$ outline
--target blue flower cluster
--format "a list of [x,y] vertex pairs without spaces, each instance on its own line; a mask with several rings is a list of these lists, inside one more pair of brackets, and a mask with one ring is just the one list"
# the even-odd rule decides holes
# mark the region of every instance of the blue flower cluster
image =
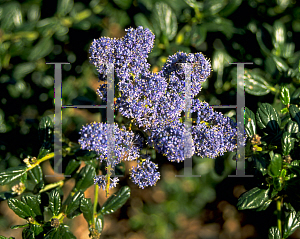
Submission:
[[[114,39],[103,37],[93,41],[90,50],[90,62],[96,66],[100,81],[106,82],[107,63],[114,63],[114,73],[118,80],[117,88],[118,96],[114,106],[124,117],[134,119],[134,123],[148,135],[147,144],[161,153],[174,163],[182,161],[187,157],[191,157],[195,154],[202,157],[214,158],[237,148],[237,125],[229,118],[220,113],[215,111],[205,102],[201,102],[195,98],[202,88],[202,84],[209,76],[211,72],[211,62],[201,53],[189,54],[178,52],[169,57],[160,72],[150,72],[150,65],[147,61],[148,55],[153,48],[155,36],[151,31],[140,26],[136,29],[130,28],[126,30],[127,34],[122,39]],[[82,137],[79,141],[83,148],[93,150],[97,152],[101,161],[107,157],[107,144],[106,125],[101,123],[95,123],[83,127],[81,133]],[[116,150],[115,148],[116,164],[123,159],[134,160],[138,158],[140,148],[133,145],[133,132],[127,132],[125,128],[120,129],[115,125]],[[131,179],[142,188],[156,183],[159,178],[156,165],[148,159],[131,171]],[[191,81],[191,113],[197,113],[197,122],[191,127],[191,131],[186,130],[181,118],[186,109],[185,92],[186,75],[185,70],[186,63],[191,65],[190,77]],[[97,94],[106,102],[107,94],[107,83],[103,83],[97,90]],[[239,140],[244,139],[243,145],[247,139],[240,134]]]
[[160,178],[160,172],[157,171],[158,167],[157,165],[150,161],[150,157],[148,157],[142,162],[141,163],[138,159],[138,165],[130,170],[131,176],[132,181],[136,184],[141,188],[144,189],[145,187],[152,186],[156,185],[157,182]]

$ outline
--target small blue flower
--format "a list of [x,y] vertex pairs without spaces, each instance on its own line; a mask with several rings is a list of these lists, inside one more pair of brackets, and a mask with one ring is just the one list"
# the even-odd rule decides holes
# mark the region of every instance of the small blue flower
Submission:
[[[116,123],[114,125],[114,136],[115,144],[114,155],[115,157],[113,166],[119,164],[122,160],[126,160],[130,161],[135,160],[139,157],[140,153],[139,153],[141,145],[142,140],[140,136],[135,134],[131,131],[126,131],[126,128],[123,126],[120,130]],[[78,141],[82,149],[85,149],[95,151],[99,156],[100,161],[107,160],[107,123],[98,123],[94,122],[85,126],[83,126],[80,132],[81,137]]]
[[[101,188],[104,190],[106,190],[106,180],[107,176],[105,175],[99,175],[101,176],[96,176],[94,179],[94,184],[96,184]],[[118,177],[110,177],[110,182],[109,189],[115,188],[119,179]]]
[[[132,167],[130,174],[131,175],[130,179],[141,188],[144,189],[145,187],[152,186],[156,185],[157,182],[160,178],[160,172],[157,171],[158,167],[158,165],[150,161],[150,157],[149,157],[143,161],[141,165],[139,164],[136,166],[138,167]],[[140,163],[139,161],[137,162]]]

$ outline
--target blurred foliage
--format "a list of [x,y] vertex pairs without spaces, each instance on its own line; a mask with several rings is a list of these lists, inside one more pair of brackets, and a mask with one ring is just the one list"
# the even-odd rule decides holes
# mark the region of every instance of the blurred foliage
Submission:
[[[211,59],[213,71],[211,78],[204,83],[199,99],[207,101],[211,105],[236,105],[236,66],[228,64],[234,62],[253,62],[254,64],[245,66],[245,92],[246,106],[255,113],[260,102],[270,103],[279,112],[284,106],[280,99],[280,89],[285,85],[291,94],[291,104],[300,105],[300,75],[299,71],[300,47],[295,40],[300,39],[300,7],[295,0],[206,0],[202,1],[190,0],[99,0],[85,1],[63,0],[54,1],[30,0],[20,1],[0,0],[0,80],[1,84],[0,135],[0,170],[18,166],[22,159],[30,155],[38,155],[41,145],[35,143],[37,139],[39,122],[43,116],[54,114],[54,67],[45,62],[69,62],[69,65],[63,65],[62,98],[63,105],[80,104],[102,104],[94,92],[98,86],[96,70],[88,61],[88,50],[92,40],[101,36],[120,37],[125,35],[124,28],[142,26],[151,29],[156,36],[155,45],[148,59],[153,71],[159,71],[168,56],[178,51],[191,52],[202,52]],[[221,174],[224,179],[235,167],[231,159],[233,154],[227,154],[214,161],[210,159],[195,159],[195,173],[206,175],[199,179],[174,179],[175,185],[163,181],[157,186],[166,192],[167,201],[163,204],[145,206],[144,211],[129,219],[134,230],[142,229],[149,218],[154,222],[158,215],[168,215],[159,218],[158,222],[146,227],[150,238],[170,238],[169,230],[176,228],[173,216],[180,211],[193,218],[209,201],[215,200],[214,185],[222,180],[215,175]],[[79,137],[78,132],[83,124],[93,121],[105,121],[105,110],[89,109],[67,109],[62,109],[64,135],[75,143]],[[180,183],[194,185],[191,192],[181,193]],[[231,117],[235,117],[235,109],[229,111],[219,110]],[[121,124],[127,124],[126,120],[119,115],[115,119]],[[156,161],[165,160],[164,156],[156,155]],[[175,166],[179,171],[183,165],[179,164]],[[178,201],[187,208],[179,208]]]

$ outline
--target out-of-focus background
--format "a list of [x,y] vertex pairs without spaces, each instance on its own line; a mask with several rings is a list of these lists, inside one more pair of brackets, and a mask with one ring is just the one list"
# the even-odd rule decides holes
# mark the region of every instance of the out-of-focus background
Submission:
[[[187,0],[96,0],[89,1],[63,0],[38,0],[10,1],[0,0],[0,105],[0,170],[17,165],[28,155],[37,156],[40,146],[38,142],[38,122],[44,115],[54,115],[54,67],[45,62],[69,62],[69,65],[63,65],[62,100],[64,105],[93,105],[102,103],[95,92],[99,85],[96,70],[88,61],[88,51],[92,40],[104,36],[119,38],[125,36],[125,28],[141,26],[148,28],[155,34],[155,46],[148,58],[152,71],[159,71],[169,55],[182,51],[189,53],[201,52],[211,60],[213,71],[210,78],[204,84],[198,99],[204,100],[211,105],[236,105],[236,66],[228,64],[234,62],[254,62],[244,67],[253,70],[247,80],[245,98],[247,107],[255,113],[259,102],[267,102],[280,110],[282,106],[278,98],[278,91],[282,83],[287,83],[291,92],[300,86],[299,77],[293,76],[284,68],[297,69],[300,57],[300,4],[295,0],[207,0],[203,1]],[[105,225],[101,238],[127,239],[169,239],[173,238],[198,239],[226,239],[267,238],[267,232],[275,217],[272,213],[273,205],[265,212],[237,211],[236,206],[238,196],[256,183],[254,178],[228,178],[228,174],[234,174],[235,166],[234,153],[228,153],[216,159],[193,157],[194,173],[202,177],[180,178],[174,176],[182,173],[183,163],[171,163],[163,156],[151,151],[154,162],[159,164],[161,178],[156,187],[141,189],[129,181],[128,168],[132,165],[126,164],[125,177],[120,179],[120,185],[130,185],[132,192],[131,197],[123,207],[113,214],[105,217]],[[105,110],[64,108],[62,112],[62,125],[64,135],[72,141],[77,142],[81,125],[95,121],[105,121]],[[6,202],[2,201],[0,205],[0,235],[21,238],[22,229],[12,230],[9,226],[25,223],[9,209]],[[87,224],[82,215],[72,220],[66,220],[75,236],[79,239],[89,238]],[[215,109],[231,117],[236,117],[235,109]],[[120,124],[128,125],[128,120],[118,115],[116,121]],[[93,186],[86,191],[86,197],[93,197]],[[71,181],[63,187],[66,194],[74,182]],[[105,201],[105,194],[100,190],[100,205]],[[290,238],[300,238],[300,233],[298,229]],[[252,77],[259,82],[258,86],[251,83]],[[0,192],[10,188],[0,186]]]

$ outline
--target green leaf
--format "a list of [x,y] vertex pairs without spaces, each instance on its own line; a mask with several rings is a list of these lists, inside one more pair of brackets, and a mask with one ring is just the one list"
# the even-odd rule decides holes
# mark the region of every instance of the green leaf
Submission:
[[278,228],[279,227],[272,227],[269,229],[269,233],[268,238],[271,239],[281,239],[280,232]]
[[191,45],[197,49],[198,49],[201,44],[205,41],[206,37],[207,31],[205,27],[200,25],[193,25],[191,32],[191,37],[190,41]]
[[268,200],[263,203],[262,204],[261,206],[255,209],[255,211],[263,211],[267,209],[271,203],[272,201],[272,199],[270,199]]
[[57,14],[60,16],[64,16],[68,14],[72,9],[74,4],[74,1],[72,0],[59,0],[57,6]]
[[272,58],[273,59],[278,70],[278,71],[283,72],[283,71],[287,71],[289,68],[286,62],[281,58],[273,55]]
[[270,155],[271,156],[271,160],[269,165],[268,168],[268,174],[272,177],[278,177],[280,174],[280,172],[282,168],[282,159],[280,154],[274,154],[274,156]]
[[113,0],[116,5],[120,8],[125,10],[129,8],[131,6],[132,2],[132,0]]
[[284,132],[281,140],[282,147],[282,151],[284,156],[288,155],[294,147],[294,141],[291,137],[291,134],[288,132]]
[[245,91],[250,94],[253,95],[258,96],[262,96],[268,94],[270,91],[271,86],[266,81],[264,78],[257,74],[251,71],[245,71],[244,77],[245,83]]
[[55,189],[56,190],[52,190],[49,196],[49,207],[54,216],[57,216],[59,214],[61,207],[61,199],[59,194],[57,190]]
[[101,209],[101,214],[105,215],[108,214],[114,213],[117,210],[124,205],[130,196],[130,188],[127,186],[125,186],[120,189],[120,190],[109,197],[103,205]]
[[[11,229],[15,229],[27,227],[29,224],[27,223],[28,224],[20,225],[14,225],[10,227]],[[0,238],[1,239],[1,236]]]
[[299,127],[297,123],[293,121],[289,121],[286,126],[286,131],[291,134],[295,134],[299,132]]
[[46,116],[42,118],[39,123],[39,129],[38,127],[39,133],[39,138],[42,143],[48,142],[52,142],[53,141],[54,125],[54,121],[53,117],[55,116]]
[[80,206],[81,199],[84,198],[84,193],[83,195],[82,191],[77,191],[72,198],[72,199],[71,203],[67,206],[66,213],[68,218],[72,219],[80,214],[82,213],[78,210]]
[[291,104],[290,103],[290,96],[289,89],[285,86],[281,88],[280,96],[281,102],[285,105]]
[[80,150],[76,151],[75,156],[77,160],[86,161],[90,161],[88,160],[95,159],[97,157],[97,153],[93,151],[78,149]]
[[268,103],[262,103],[259,107],[259,108],[256,114],[257,123],[260,129],[264,129],[267,134],[276,135],[278,134],[280,129],[279,125],[281,124],[281,121],[278,114],[274,108]]
[[226,17],[230,15],[234,12],[235,12],[237,8],[241,5],[242,1],[243,0],[229,0],[226,5],[219,13],[220,16]]
[[102,232],[104,225],[104,219],[102,214],[101,214],[99,215],[98,215],[95,221],[95,229],[100,233]]
[[251,138],[255,133],[256,135],[256,122],[255,115],[251,110],[246,107],[245,112],[245,129],[248,137]]
[[18,167],[13,167],[9,168],[5,171],[4,172],[0,172],[0,185],[4,185],[9,183],[19,178],[24,174],[26,173],[26,168],[28,167],[22,166],[16,166]]
[[35,215],[34,213],[29,206],[22,202],[17,199],[13,198],[9,198],[7,202],[10,209],[12,209],[15,213],[16,214],[20,217],[25,219],[26,218],[30,217],[30,216],[34,217]]
[[31,229],[27,228],[25,228],[22,232],[22,238],[25,239],[35,239],[35,235],[33,231]]
[[70,175],[76,170],[80,167],[81,164],[82,163],[74,159],[73,159],[70,161],[69,162],[67,166],[64,174],[66,175]]
[[290,105],[289,110],[291,117],[291,119],[297,122],[299,127],[300,127],[300,111],[298,107],[294,105]]
[[89,187],[94,184],[94,179],[96,175],[96,172],[94,167],[90,165],[87,165],[81,169],[77,178],[77,181],[75,187],[76,190],[80,190],[84,191]]
[[299,88],[295,90],[291,96],[291,103],[294,104],[298,104],[299,106],[300,102],[300,88]]
[[205,15],[206,16],[212,16],[216,14],[220,11],[225,7],[227,2],[226,2],[222,0],[205,0],[204,3],[203,8],[203,12]]
[[43,176],[42,170],[40,166],[41,165],[38,165],[36,166],[32,169],[28,171],[28,172],[30,176],[34,181],[37,185],[41,180],[42,182]]
[[239,197],[237,205],[238,209],[238,210],[253,209],[261,207],[269,198],[268,195],[269,189],[261,189],[257,187],[254,188],[244,193]]
[[14,196],[15,195],[10,192],[1,192],[0,195],[0,202],[8,199]]
[[274,189],[277,191],[281,191],[283,189],[284,185],[283,183],[284,183],[283,179],[279,178],[280,177],[277,177],[273,178]]
[[43,232],[43,227],[39,225],[31,224],[30,225],[30,230],[34,232],[35,237],[41,233]]
[[176,36],[178,25],[176,16],[170,6],[163,2],[156,2],[154,7],[153,14],[153,20],[156,21],[160,29],[168,39],[169,41],[173,39]]
[[286,29],[284,24],[279,20],[278,20],[274,22],[273,29],[273,44],[275,49],[278,48],[282,51],[283,49],[283,45],[285,44],[286,40]]
[[36,65],[35,63],[31,62],[24,62],[26,63],[21,63],[15,66],[13,73],[13,77],[17,80],[19,80],[23,79],[26,75],[30,73],[35,69]]
[[143,26],[143,28],[147,28],[153,32],[154,32],[154,30],[150,23],[144,14],[140,13],[138,13],[133,16],[134,20],[136,26]]
[[35,214],[36,215],[42,215],[40,208],[41,200],[40,195],[35,196],[23,195],[21,200],[27,205],[28,205]]
[[85,218],[89,225],[91,225],[93,221],[93,206],[90,198],[82,198],[81,201],[80,205],[80,209],[83,214],[84,218]]
[[285,217],[285,222],[283,228],[283,238],[287,238],[300,226],[300,222],[297,218],[296,215],[296,211],[294,210],[290,212],[289,211],[288,216]]
[[37,60],[46,56],[52,52],[53,48],[53,39],[51,38],[42,38],[31,50],[28,56],[28,60],[31,61],[37,61]]
[[261,172],[263,176],[267,174],[267,163],[266,159],[259,154],[256,155],[254,154],[250,157],[255,160],[256,169],[260,171]]

